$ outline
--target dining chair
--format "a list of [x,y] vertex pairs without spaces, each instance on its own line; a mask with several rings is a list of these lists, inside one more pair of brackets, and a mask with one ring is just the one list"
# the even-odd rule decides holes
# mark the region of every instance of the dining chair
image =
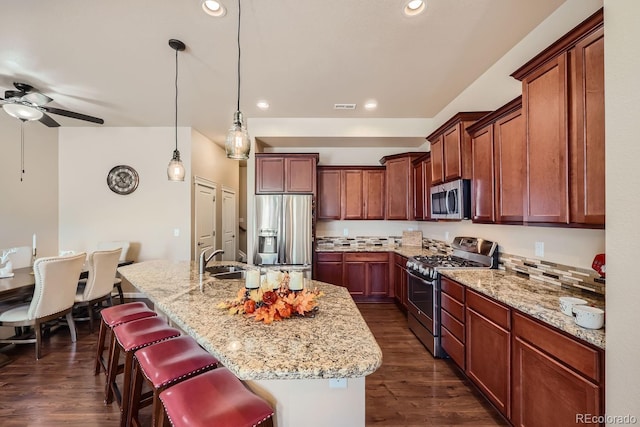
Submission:
[[[85,307],[87,308],[90,331],[93,332],[94,307],[98,304],[106,300],[111,300],[111,294],[116,276],[119,259],[120,259],[121,249],[117,249],[102,251],[96,251],[90,254],[87,261],[88,269],[88,276],[83,286],[78,286],[76,291],[74,309]],[[75,318],[75,320],[85,320],[85,318]]]
[[41,355],[42,327],[45,323],[65,316],[69,327],[72,342],[76,342],[76,331],[74,322],[71,314],[77,288],[78,278],[82,270],[86,256],[85,252],[73,256],[61,257],[50,257],[38,258],[34,263],[35,286],[32,301],[28,303],[19,305],[0,313],[0,326],[19,327],[32,326],[35,331],[35,338],[27,337],[14,337],[0,340],[0,343],[9,343],[13,344],[36,343],[36,359],[40,359]]
[[[112,249],[121,248],[122,250],[120,257],[119,262],[127,261],[128,252],[130,247],[130,241],[102,241],[97,244],[97,250],[108,250]],[[124,304],[124,297],[122,288],[121,283],[122,280],[117,273],[113,286],[117,290],[120,302],[120,304]]]

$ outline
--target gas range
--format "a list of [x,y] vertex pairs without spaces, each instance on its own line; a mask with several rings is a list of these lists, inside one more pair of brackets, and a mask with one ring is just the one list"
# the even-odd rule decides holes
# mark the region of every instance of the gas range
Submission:
[[424,256],[417,256],[407,259],[406,268],[413,274],[427,280],[434,280],[438,278],[438,271],[444,269],[467,268],[496,268],[498,260],[498,247],[497,243],[478,238],[470,237],[455,237],[451,245],[454,251],[450,254],[439,254]]

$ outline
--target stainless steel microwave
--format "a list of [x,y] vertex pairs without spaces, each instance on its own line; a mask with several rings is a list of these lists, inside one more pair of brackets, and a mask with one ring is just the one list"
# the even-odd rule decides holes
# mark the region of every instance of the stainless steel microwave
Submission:
[[431,219],[469,219],[471,212],[471,201],[470,180],[462,179],[432,186],[430,191],[431,203]]

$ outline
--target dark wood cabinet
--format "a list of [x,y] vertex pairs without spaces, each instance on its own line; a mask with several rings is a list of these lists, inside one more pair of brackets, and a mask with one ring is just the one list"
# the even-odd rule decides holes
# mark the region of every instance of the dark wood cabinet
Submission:
[[511,378],[510,371],[511,338],[510,331],[510,309],[475,292],[467,289],[466,296],[466,374],[472,380],[504,416],[509,417],[510,403]]
[[471,179],[471,139],[465,129],[479,119],[490,112],[485,111],[478,112],[462,112],[457,114],[431,134],[427,138],[431,145],[431,149],[432,185],[450,181],[461,178],[467,179]]
[[320,155],[314,153],[306,154],[260,153],[256,153],[256,194],[291,193],[316,194],[316,166]]
[[392,254],[393,256],[391,266],[392,264],[392,286],[396,302],[406,311],[408,306],[408,289],[406,265],[407,258],[398,254]]
[[343,285],[343,254],[339,252],[318,252],[315,257],[314,278],[317,280],[328,283],[341,286]]
[[425,153],[411,152],[384,157],[379,161],[386,167],[386,220],[410,220],[414,219],[413,186],[414,182],[413,177],[413,160]]
[[441,277],[441,343],[444,350],[458,366],[464,371],[466,367],[465,342],[466,342],[465,309],[465,287],[462,285],[445,277]]
[[431,175],[431,157],[430,153],[427,153],[413,161],[414,193],[413,202],[414,200],[414,220],[431,220],[430,203]]
[[589,414],[595,418],[604,414],[604,352],[585,345],[525,316],[515,313],[513,317],[512,342],[512,407],[511,420],[513,425],[531,427],[578,425],[576,414]]
[[525,180],[526,176],[526,152],[524,124],[521,109],[521,97],[518,97],[469,126],[466,131],[471,135],[472,155],[472,221],[477,222],[522,223],[523,219],[524,201],[526,194]]
[[384,219],[385,168],[381,167],[320,166],[318,170],[318,219],[334,219],[353,220]]
[[603,10],[594,14],[511,75],[522,81],[527,153],[527,193],[524,218],[525,222],[574,224],[591,227],[603,227],[605,220],[604,145],[604,55]]
[[389,295],[389,269],[388,254],[385,252],[348,252],[344,254],[344,284],[356,301],[364,299],[373,300],[380,298],[386,299]]

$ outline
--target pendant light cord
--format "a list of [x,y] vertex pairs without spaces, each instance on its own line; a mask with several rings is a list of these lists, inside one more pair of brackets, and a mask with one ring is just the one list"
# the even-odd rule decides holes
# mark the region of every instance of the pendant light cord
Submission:
[[177,129],[178,107],[178,49],[175,49],[175,149],[177,152],[178,148],[177,141],[178,143],[177,134]]
[[22,183],[23,179],[23,176],[25,172],[24,165],[24,121],[21,121],[21,173],[20,180]]
[[238,27],[237,36],[238,58],[238,64],[237,75],[238,79],[237,98],[237,110],[235,111],[240,111],[240,81],[241,83],[240,70],[241,52],[240,43],[241,9],[241,0],[238,0]]

